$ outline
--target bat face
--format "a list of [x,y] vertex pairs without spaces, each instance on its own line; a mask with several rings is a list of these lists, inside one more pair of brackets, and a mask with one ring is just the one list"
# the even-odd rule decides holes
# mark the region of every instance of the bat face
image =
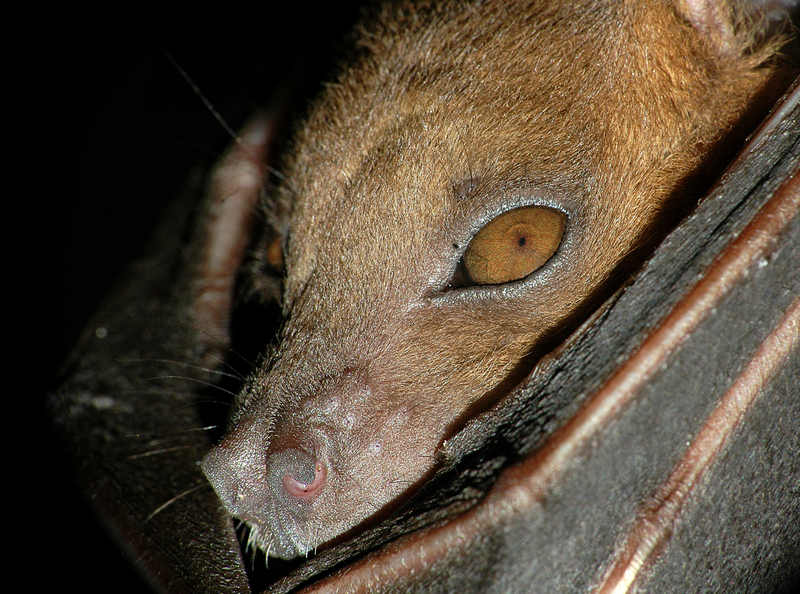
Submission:
[[440,6],[430,9],[384,10],[360,41],[359,53],[311,110],[282,172],[286,181],[268,197],[283,210],[284,323],[279,342],[242,391],[226,437],[204,458],[203,469],[230,513],[248,523],[252,542],[269,554],[289,558],[309,552],[384,513],[433,474],[443,445],[469,418],[494,404],[532,367],[547,340],[573,325],[629,254],[653,234],[655,221],[692,189],[693,172],[707,163],[771,72],[759,66],[769,54],[745,53],[731,36],[723,49],[711,39],[699,17],[666,5],[543,3],[530,6]]

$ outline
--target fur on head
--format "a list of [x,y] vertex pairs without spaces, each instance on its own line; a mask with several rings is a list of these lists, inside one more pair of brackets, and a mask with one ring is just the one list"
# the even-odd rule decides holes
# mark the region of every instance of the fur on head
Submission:
[[[358,29],[354,57],[318,99],[298,131],[282,171],[286,181],[270,193],[282,243],[284,324],[279,342],[259,366],[240,395],[226,437],[204,458],[203,469],[231,514],[249,523],[253,544],[285,559],[307,553],[391,508],[434,472],[441,444],[469,418],[497,402],[533,366],[546,340],[573,322],[633,250],[652,235],[654,225],[689,194],[697,198],[696,172],[718,153],[774,75],[778,42],[756,43],[760,29],[738,8],[708,1],[585,0],[576,2],[403,2],[377,8]],[[555,212],[564,222],[551,254],[528,274],[501,282],[481,282],[463,259],[479,232],[511,212]],[[277,262],[271,230],[256,260]],[[496,266],[508,258],[490,251],[478,257]],[[529,222],[534,234],[545,232],[536,218]]]

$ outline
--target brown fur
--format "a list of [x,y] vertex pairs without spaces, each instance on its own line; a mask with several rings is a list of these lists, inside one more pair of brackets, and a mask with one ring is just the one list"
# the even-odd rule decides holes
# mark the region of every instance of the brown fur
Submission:
[[[465,418],[493,404],[539,355],[542,342],[582,310],[632,250],[651,234],[654,221],[687,193],[698,194],[690,182],[770,80],[775,44],[753,51],[754,30],[732,20],[727,8],[712,14],[663,1],[586,2],[457,2],[405,3],[377,10],[357,36],[358,55],[319,99],[298,134],[284,172],[287,181],[270,199],[286,212],[284,311],[286,322],[277,351],[255,373],[238,401],[238,411],[224,441],[205,459],[204,468],[231,512],[250,522],[257,545],[287,558],[306,551],[347,531],[423,481],[435,469],[435,453]],[[461,255],[476,231],[501,212],[530,203],[551,206],[568,214],[567,232],[556,256],[526,279],[500,286],[449,288]],[[328,469],[322,491],[299,502],[269,490],[270,454],[283,450],[299,450]],[[285,470],[300,482],[310,483],[307,464],[303,471]]]

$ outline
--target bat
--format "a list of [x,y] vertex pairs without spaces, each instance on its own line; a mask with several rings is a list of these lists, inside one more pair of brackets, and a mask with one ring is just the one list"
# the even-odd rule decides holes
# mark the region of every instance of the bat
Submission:
[[[179,267],[176,272],[171,272],[177,269],[173,266],[172,268],[168,268],[164,262],[174,261],[176,257],[175,253],[170,254],[168,250],[161,253],[162,264],[158,266],[150,266],[150,269],[154,271],[155,276],[146,278],[145,280],[141,279],[135,287],[130,288],[126,298],[137,304],[137,308],[141,309],[134,314],[129,311],[125,315],[131,320],[130,324],[137,320],[137,323],[141,324],[140,320],[146,318],[156,312],[158,313],[158,316],[161,321],[157,328],[149,332],[150,336],[146,337],[145,341],[142,336],[137,336],[136,346],[133,347],[129,346],[131,338],[128,332],[122,331],[113,328],[106,328],[106,325],[94,327],[94,335],[88,340],[101,340],[104,346],[100,350],[104,352],[106,348],[110,348],[112,353],[116,349],[129,350],[132,352],[136,352],[140,351],[148,353],[148,357],[138,358],[134,359],[130,358],[125,362],[121,363],[115,359],[113,365],[108,363],[102,358],[108,356],[100,353],[95,350],[93,353],[91,348],[88,356],[85,354],[78,365],[79,371],[75,372],[69,381],[63,386],[61,394],[78,394],[82,392],[74,386],[92,385],[97,386],[97,379],[95,376],[97,369],[101,367],[99,362],[102,362],[102,366],[110,377],[119,378],[114,380],[122,383],[116,386],[115,390],[111,392],[115,397],[108,397],[107,400],[100,396],[93,397],[94,399],[88,401],[80,401],[74,400],[72,401],[73,409],[82,406],[86,407],[90,406],[99,409],[105,408],[105,410],[110,410],[114,411],[117,404],[117,399],[126,394],[136,394],[136,398],[137,406],[143,406],[148,409],[151,409],[149,414],[152,414],[155,410],[159,410],[159,407],[163,405],[164,394],[169,394],[170,398],[170,406],[173,410],[169,414],[159,415],[154,415],[162,419],[159,421],[154,421],[149,417],[142,426],[136,425],[141,421],[137,421],[130,425],[131,421],[129,420],[131,416],[129,410],[119,410],[118,412],[122,413],[125,418],[124,422],[122,424],[115,422],[109,425],[108,422],[103,423],[91,424],[92,428],[92,432],[101,435],[106,434],[105,439],[109,441],[108,435],[113,435],[114,431],[119,432],[121,427],[125,426],[125,423],[130,423],[127,427],[127,436],[136,435],[140,435],[144,439],[149,439],[143,432],[147,431],[147,434],[151,436],[168,435],[176,426],[189,427],[197,427],[196,418],[192,418],[189,412],[189,407],[187,402],[191,402],[192,394],[179,394],[177,390],[181,388],[172,388],[169,390],[164,389],[160,392],[155,391],[152,387],[152,381],[148,375],[147,381],[139,381],[144,379],[145,376],[151,373],[157,373],[156,369],[158,369],[160,361],[169,361],[174,366],[176,359],[174,355],[170,356],[170,353],[174,353],[176,348],[181,349],[173,342],[177,339],[179,345],[181,340],[188,340],[180,337],[190,336],[189,340],[190,344],[201,345],[195,349],[200,350],[202,349],[206,352],[196,355],[199,357],[198,361],[203,364],[204,369],[208,369],[211,364],[209,361],[213,361],[218,354],[214,352],[219,346],[221,344],[225,345],[217,340],[208,339],[203,337],[213,334],[221,328],[224,330],[224,323],[220,325],[218,317],[215,317],[220,311],[224,317],[229,310],[229,306],[224,304],[220,307],[216,306],[213,302],[215,294],[207,290],[207,286],[203,286],[199,291],[199,294],[204,297],[210,297],[213,299],[206,299],[204,303],[210,302],[213,304],[209,307],[203,306],[197,306],[198,301],[194,301],[188,304],[185,303],[185,300],[181,301],[182,300],[173,301],[169,308],[165,309],[162,303],[157,304],[154,310],[150,310],[149,302],[146,296],[150,287],[155,286],[164,286],[166,283],[166,279],[160,275],[170,274],[177,275],[170,278],[170,283],[173,289],[171,289],[174,293],[183,295],[187,294],[191,294],[193,290],[197,292],[196,285],[193,285],[197,272],[181,273]],[[152,464],[152,460],[148,460],[145,458],[152,458],[156,455],[159,455],[163,453],[168,453],[182,456],[182,455],[186,454],[185,465],[188,467],[192,459],[196,460],[198,455],[197,448],[203,447],[197,441],[203,442],[202,438],[193,442],[190,441],[186,443],[181,442],[177,445],[173,444],[167,448],[155,447],[158,440],[159,439],[155,438],[152,442],[150,441],[142,442],[142,444],[147,443],[152,443],[153,447],[147,451],[143,451],[139,454],[128,454],[125,460],[124,465],[128,468],[128,472],[134,474],[139,477],[139,480],[144,480],[147,482],[145,478],[148,474],[154,472],[154,465]],[[295,454],[291,454],[290,459],[293,455],[295,460],[289,460],[290,463],[295,464],[299,464],[299,470],[297,470],[297,477],[288,472],[284,473],[284,469],[282,465],[278,476],[283,482],[283,486],[287,488],[287,490],[294,493],[298,499],[302,499],[307,495],[309,491],[312,491],[311,495],[312,497],[316,495],[315,490],[316,489],[315,485],[323,484],[326,485],[335,485],[332,474],[327,476],[326,472],[328,467],[335,468],[334,464],[329,461],[325,461],[325,466],[320,472],[313,468],[315,464],[311,463],[312,471],[310,474],[303,468],[306,463],[300,455],[299,459]],[[145,524],[143,533],[138,534],[134,533],[126,534],[124,538],[130,542],[135,549],[142,550],[147,557],[145,561],[146,566],[152,563],[159,563],[158,558],[159,556],[156,552],[156,547],[150,545],[149,539],[156,538],[154,535],[158,533],[160,529],[165,528],[161,523],[164,518],[163,512],[159,512],[158,514],[153,514],[153,511],[160,510],[160,505],[150,496],[153,495],[161,496],[159,495],[164,492],[162,491],[157,494],[153,494],[143,493],[143,500],[134,504],[133,505],[146,507],[150,509],[150,511],[147,516],[144,523]],[[191,521],[200,523],[208,529],[208,534],[211,535],[207,537],[212,543],[217,542],[224,542],[227,537],[229,543],[230,541],[231,533],[229,521],[226,529],[224,514],[221,518],[217,513],[217,517],[207,522],[204,520],[202,521],[198,518],[203,518],[204,514],[210,516],[214,516],[213,512],[208,510],[213,510],[214,506],[214,501],[212,496],[211,500],[206,502],[207,507],[206,512],[202,511],[202,506],[198,507],[192,508],[192,517]],[[486,178],[486,174],[481,175],[480,170],[486,170],[487,165],[483,164],[483,165],[477,162],[474,165],[468,161],[470,159],[465,159],[466,164],[470,167],[465,167],[465,169],[470,171],[469,175],[466,177],[467,181],[466,183],[462,182],[458,183],[453,181],[452,179],[448,179],[448,183],[450,184],[454,196],[464,198],[469,198],[470,193],[477,192],[487,192],[491,193],[491,188],[483,188],[480,184],[485,182],[479,181]],[[116,472],[107,472],[109,468],[105,468],[101,466],[94,468],[88,468],[88,464],[87,467],[83,469],[84,480],[90,483],[94,481],[99,481],[103,482],[103,486],[113,490],[115,488],[122,488],[125,486],[116,487],[113,485],[115,476],[122,476],[118,468]],[[477,272],[474,265],[469,264],[465,264],[467,271],[465,276],[462,272],[462,278],[458,280],[451,280],[446,288],[451,289],[454,294],[460,291],[463,295],[466,292],[463,278],[466,277],[468,282],[474,282],[482,273]],[[156,472],[156,477],[162,486],[163,487],[169,487],[166,490],[172,489],[176,493],[186,493],[184,499],[188,497],[192,499],[196,494],[199,498],[200,494],[186,489],[180,490],[178,483],[182,481],[178,480],[185,478],[180,476],[181,473],[177,473],[172,477],[158,477]],[[338,537],[339,532],[348,530],[354,525],[362,520],[364,512],[362,510],[357,512],[348,519],[345,519],[344,524],[344,528],[337,527],[330,533],[326,534],[320,539],[319,544],[324,544],[328,539]],[[194,313],[201,311],[208,315],[203,319],[201,315],[202,321],[199,325],[210,330],[204,334],[200,333],[199,337],[193,334],[193,332],[197,333],[197,323],[194,327],[194,330],[185,330],[186,326],[185,322],[181,323],[181,319],[186,319],[191,317],[192,308],[194,308]],[[170,572],[180,574],[193,573],[192,569],[187,569],[187,567],[191,567],[192,564],[178,563],[176,558],[171,559],[172,564],[167,564],[163,569],[159,565],[159,572],[162,577]],[[561,210],[561,213],[564,214],[564,210],[568,210],[565,206],[554,202],[550,199],[546,199],[538,197],[539,202],[533,205],[535,207],[534,210],[557,211]],[[211,468],[211,470],[207,470],[207,473],[212,476],[212,482],[216,481],[217,489],[222,492],[220,493],[225,501],[225,488],[220,486],[220,482],[225,484],[226,480],[214,479],[215,474],[219,475],[222,471],[217,470],[213,467],[221,465],[218,463],[214,463],[215,458],[212,454],[212,457],[206,459],[212,461],[206,463],[206,469]],[[101,498],[105,500],[105,504],[111,507],[105,511],[109,517],[124,517],[124,512],[114,508],[120,504],[117,502],[115,497],[105,495]],[[567,226],[566,227],[566,231],[561,230],[562,235],[566,233],[567,248],[556,247],[556,250],[561,249],[569,249],[571,245],[574,250],[574,245],[580,242],[575,239],[576,235],[576,227],[580,232],[580,226],[574,227]],[[457,465],[456,458],[453,458],[453,455],[442,446],[441,451],[437,456],[427,456],[425,459],[429,461],[434,461],[431,463],[436,463],[436,457],[444,457],[445,459],[444,465]],[[195,374],[196,378],[203,381],[208,381],[207,372],[195,372],[190,369],[186,369],[182,372],[181,381],[185,384],[186,380],[190,378]],[[236,157],[236,152],[235,150],[229,154],[233,159],[239,170],[243,169],[242,165],[250,162],[251,160],[258,161],[258,159],[251,159],[251,156],[248,155]],[[386,499],[392,499],[393,495],[391,492],[388,496],[384,496],[384,499],[373,497],[370,502],[374,509],[381,510],[381,507],[387,503]],[[231,564],[235,565],[238,558],[238,552],[234,548],[233,556],[229,556],[225,558],[217,558],[217,562],[224,566]],[[212,206],[206,214],[200,214],[205,217],[212,222],[210,226],[212,229],[216,221],[224,219],[224,216],[220,217],[221,216],[214,212],[214,207]],[[131,378],[129,373],[124,370],[125,364],[129,365],[132,361],[136,363],[140,370],[136,373],[142,374],[137,378]],[[264,549],[270,549],[273,544],[278,549],[277,552],[284,556],[291,556],[291,554],[285,550],[281,550],[280,547],[285,547],[280,543],[269,542],[264,543],[260,543]],[[413,469],[410,475],[410,480],[408,476],[402,477],[402,480],[398,480],[392,481],[392,485],[402,483],[405,485],[413,481],[414,477],[416,477],[419,469]],[[172,225],[175,225],[172,230],[166,232],[166,237],[170,237],[180,228],[181,222],[180,217],[175,216],[170,219]],[[474,154],[474,151],[470,151],[468,147],[470,140],[462,137],[460,140],[464,146],[460,147],[463,149],[462,158],[464,153],[469,155]],[[213,280],[219,280],[223,277],[217,276],[215,278],[212,266],[212,273],[204,272],[200,272],[200,277],[205,280],[210,278]],[[482,285],[487,285],[491,286],[499,283],[498,280],[489,278],[488,280],[479,278],[477,284]],[[102,319],[102,315],[112,316],[111,320],[114,316],[113,311],[119,310],[119,302],[117,302],[112,304],[111,309],[103,313],[99,319]],[[440,499],[438,506],[439,511],[432,514],[436,517],[436,513],[445,514],[440,510],[449,509],[448,513],[455,513],[451,506],[442,505]],[[447,172],[449,170],[452,177],[452,170],[455,166],[451,163],[447,163],[443,166],[439,162],[439,170]],[[462,509],[468,506],[468,504],[473,503],[478,499],[475,496],[472,501],[462,496],[460,502]],[[467,399],[466,408],[474,412],[473,408],[478,407],[479,409],[481,405],[476,403],[476,401]],[[477,239],[478,235],[475,235],[475,239],[471,241],[463,241],[459,242],[462,248],[466,246],[469,242],[470,246],[466,249],[468,251],[473,248],[472,243]],[[165,508],[165,512],[169,508],[169,513],[179,513],[180,511],[179,507],[173,504],[168,508]],[[268,261],[270,257],[267,249],[264,250],[262,250],[261,262]],[[485,227],[487,228],[507,212],[509,212],[508,204],[506,204],[504,212],[493,219],[491,223]],[[578,216],[575,211],[571,211],[568,213],[572,216],[569,219],[571,225],[577,225],[574,221]],[[524,205],[521,208],[517,203],[517,208],[511,209],[510,212],[517,212],[521,210],[529,208],[532,205]],[[452,437],[449,435],[443,435],[440,433],[434,436],[437,442],[440,441],[446,437]],[[227,439],[229,444],[242,441],[242,439],[234,437],[229,437]],[[510,456],[519,456],[524,454],[527,450],[524,447],[516,452]],[[581,299],[586,298],[586,293],[588,293],[595,288],[595,285],[590,285],[590,287],[584,290],[584,293]],[[80,457],[88,462],[90,461],[94,464],[99,460],[88,456],[86,457]],[[279,436],[281,439],[291,441],[296,439],[296,437],[290,435],[288,436]],[[606,269],[599,276],[607,276],[610,271],[611,264],[608,264]],[[508,361],[504,361],[499,364],[501,369],[507,369],[509,365]],[[252,392],[252,386],[250,389],[251,395],[246,397],[241,400],[247,403],[249,397],[251,402],[253,401]],[[130,438],[121,448],[127,451],[130,447]],[[297,448],[297,445],[292,443],[292,448],[284,448],[291,453]],[[459,435],[464,435],[464,433],[455,432],[453,439],[457,442]],[[624,254],[629,247],[624,245],[620,247],[620,251]],[[278,458],[281,465],[286,463],[286,455],[282,458]],[[440,417],[444,416],[444,411],[437,409],[437,416]],[[170,485],[165,485],[165,481],[167,483],[171,482],[163,479],[173,479],[171,478],[177,479]],[[255,128],[251,129],[251,131],[254,129],[258,130],[260,125],[263,131],[263,124],[254,124]],[[448,425],[454,422],[452,418],[444,419]],[[486,393],[486,388],[481,388],[477,390],[481,394]],[[552,262],[548,257],[544,257],[545,267],[547,266],[547,262]],[[510,374],[515,383],[520,378],[512,374]],[[492,404],[490,397],[488,404],[485,400],[482,406],[488,406]],[[615,263],[618,258],[619,254],[609,259]],[[520,363],[520,359],[518,356],[512,363],[516,364]],[[178,555],[178,551],[169,551],[169,555]],[[431,452],[437,453],[437,448],[435,447],[429,448]],[[225,589],[233,589],[232,585],[226,583]],[[315,474],[318,474],[322,477],[319,482],[315,478]],[[617,131],[621,130],[625,130],[625,125],[621,124]],[[464,257],[465,263],[469,258],[467,252],[465,252]],[[204,486],[202,482],[197,485],[199,491]],[[512,277],[510,282],[516,282],[519,277]],[[256,142],[256,146],[265,146],[265,143]],[[174,409],[178,408],[181,411],[180,415],[176,414]],[[453,416],[457,418],[464,413],[458,412]],[[549,414],[557,416],[556,411],[551,410]],[[249,137],[247,133],[245,133],[241,136],[245,139]],[[251,380],[251,386],[257,384],[256,380]],[[642,137],[640,138],[646,145],[647,143],[646,138]],[[486,415],[478,417],[478,419],[484,419],[488,418]],[[244,448],[244,451],[251,451],[255,448]],[[423,474],[432,470],[429,468],[424,470],[423,469]],[[284,359],[292,359],[296,356],[288,357],[284,355]],[[264,242],[267,247],[273,244],[269,242]],[[581,254],[580,250],[577,252],[571,252],[567,251],[567,253],[574,253]],[[62,420],[65,425],[75,421],[72,421],[67,422]],[[431,522],[430,513],[426,521]],[[335,492],[335,488],[330,488],[328,491]],[[638,233],[634,232],[630,234],[635,237]],[[98,328],[103,328],[99,335],[98,333]],[[550,419],[549,423],[554,423],[555,419]],[[535,435],[537,431],[531,431],[530,434]],[[121,443],[127,440],[123,439],[117,440]],[[277,406],[273,398],[273,404],[270,406]],[[152,407],[146,403],[150,401],[152,402]],[[280,441],[279,439],[274,439],[271,441],[275,442]],[[269,420],[269,414],[257,416],[266,416]],[[177,578],[169,578],[180,581],[180,578],[176,577]],[[290,325],[288,332],[293,332]],[[313,541],[314,547],[319,543]],[[727,95],[725,95],[726,100],[731,98]],[[191,269],[192,265],[190,264],[186,266]],[[725,121],[725,116],[721,116],[723,121]],[[297,262],[292,266],[298,267]],[[267,367],[272,364],[269,363],[264,366]],[[182,414],[184,418],[177,418]],[[194,506],[194,500],[190,499],[190,500]],[[132,505],[132,503],[127,503],[123,505]],[[235,587],[242,587],[240,583]],[[546,169],[546,167],[540,166],[541,169]],[[529,337],[525,340],[534,340]],[[295,259],[298,258],[297,254],[294,255]],[[152,370],[147,368],[151,367],[155,366]],[[322,555],[316,559],[320,559],[324,556]],[[151,572],[156,573],[152,568],[151,567]],[[360,257],[364,260],[363,253]],[[539,335],[534,334],[534,339]],[[163,357],[158,357],[163,352]],[[498,193],[497,188],[493,192]],[[240,420],[244,417],[240,414]],[[457,247],[453,249],[458,249],[458,245],[454,244]],[[316,353],[322,354],[321,350]],[[468,433],[469,426],[465,431]],[[297,191],[292,188],[293,193]],[[289,254],[291,254],[291,247],[289,250]],[[463,196],[457,192],[462,192]],[[358,255],[355,251],[353,255]],[[206,257],[201,255],[201,259]],[[169,344],[171,340],[174,344]],[[114,456],[109,456],[110,460]],[[488,473],[489,477],[493,473]],[[458,497],[454,496],[456,500],[458,500]],[[114,439],[109,440],[113,443]],[[218,447],[217,452],[221,451]],[[175,465],[174,460],[171,464]],[[477,491],[480,489],[472,488]],[[231,549],[227,550],[230,554]],[[223,169],[219,169],[218,171],[223,171]],[[521,192],[521,190],[516,190],[517,192]],[[262,290],[265,285],[262,284]],[[563,318],[557,318],[559,321]],[[353,375],[351,369],[350,375]],[[183,398],[189,398],[188,401]],[[507,278],[502,281],[506,282]],[[313,347],[313,341],[308,341],[311,342]],[[716,125],[720,125],[718,121]],[[637,135],[637,139],[639,139],[639,135]],[[457,160],[454,156],[453,160]],[[235,161],[238,157],[239,161]],[[301,245],[305,245],[304,241]],[[481,257],[485,257],[484,253]],[[467,382],[467,384],[471,384],[471,382]],[[541,430],[537,433],[541,434]],[[121,436],[125,436],[124,432]],[[81,440],[85,437],[81,436]],[[345,508],[349,508],[346,504]],[[434,519],[442,519],[440,517]],[[302,550],[298,552],[306,552]],[[555,134],[556,138],[559,135]],[[474,172],[473,172],[472,167],[474,167]],[[270,241],[273,238],[269,237]],[[184,363],[189,361],[184,360]],[[262,132],[262,139],[264,136]],[[141,422],[145,421],[143,418]],[[311,422],[308,420],[307,424]],[[231,433],[235,436],[237,434]],[[638,216],[633,218],[639,218]],[[526,274],[523,276],[527,276],[527,272]],[[283,331],[287,333],[287,330]],[[71,412],[74,414],[74,410]],[[63,419],[66,417],[60,417]],[[76,449],[80,449],[78,446]],[[258,448],[254,449],[258,451]],[[285,478],[289,476],[289,479]],[[406,488],[404,485],[404,491]],[[183,518],[187,520],[189,518]],[[161,583],[167,583],[166,581]],[[423,433],[428,434],[425,432],[421,432]],[[489,289],[490,291],[494,289]],[[455,299],[451,297],[450,299]],[[179,402],[182,404],[177,404]],[[239,515],[244,515],[240,513]],[[219,532],[214,532],[216,530]],[[241,421],[240,426],[242,425]],[[477,172],[477,174],[473,173]]]

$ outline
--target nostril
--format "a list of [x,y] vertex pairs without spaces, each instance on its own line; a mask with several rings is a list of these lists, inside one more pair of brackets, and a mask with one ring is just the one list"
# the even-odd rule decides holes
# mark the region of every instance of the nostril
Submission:
[[324,464],[301,449],[286,449],[271,454],[267,462],[270,479],[272,485],[281,484],[286,493],[294,497],[304,499],[312,498],[320,492],[324,486],[327,476],[327,470]]
[[283,478],[283,484],[288,493],[297,497],[311,497],[317,494],[323,488],[327,474],[326,469],[321,462],[317,461],[315,465],[315,473],[312,482],[308,483],[301,482],[290,474],[286,474]]

